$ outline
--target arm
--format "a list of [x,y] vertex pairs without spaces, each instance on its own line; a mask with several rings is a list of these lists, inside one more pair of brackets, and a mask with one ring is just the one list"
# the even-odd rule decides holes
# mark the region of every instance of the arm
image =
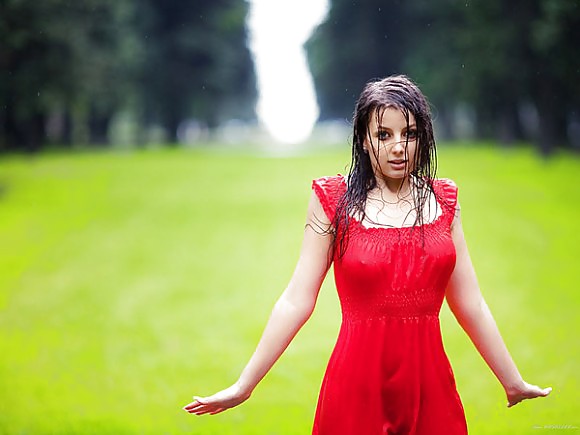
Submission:
[[458,207],[451,230],[457,254],[456,265],[446,291],[446,298],[449,306],[454,315],[494,374],[502,385],[508,398],[508,408],[525,399],[546,396],[550,393],[551,388],[542,389],[534,385],[527,384],[523,379],[510,355],[498,329],[494,319],[480,291],[475,272],[469,254],[464,236]]
[[307,219],[300,256],[289,284],[274,306],[271,315],[256,349],[236,383],[224,390],[206,398],[194,397],[194,401],[183,408],[188,412],[199,415],[208,413],[215,414],[238,405],[248,399],[256,386],[282,354],[302,326],[309,318],[314,308],[320,288],[331,262],[331,253],[333,238],[329,231],[331,224],[325,214],[316,194],[312,192],[307,214]]

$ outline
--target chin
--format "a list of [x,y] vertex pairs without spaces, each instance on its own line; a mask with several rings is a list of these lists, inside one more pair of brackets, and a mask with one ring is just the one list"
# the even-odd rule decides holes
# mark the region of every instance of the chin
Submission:
[[407,173],[392,173],[388,174],[382,174],[382,178],[385,179],[391,179],[395,180],[407,178],[409,177],[409,174]]

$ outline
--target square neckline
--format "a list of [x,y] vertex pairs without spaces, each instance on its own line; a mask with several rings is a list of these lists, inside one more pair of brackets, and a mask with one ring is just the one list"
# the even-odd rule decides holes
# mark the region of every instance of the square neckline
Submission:
[[[438,196],[435,192],[435,186],[433,186],[433,192],[435,196],[435,201],[437,208],[438,213],[436,217],[432,220],[428,222],[418,225],[391,226],[387,225],[373,226],[366,226],[362,221],[358,219],[353,216],[349,216],[349,220],[352,221],[361,229],[368,232],[388,230],[400,230],[413,229],[430,228],[436,225],[440,221],[442,220],[445,213],[443,205],[439,202]],[[348,188],[345,175],[339,174],[342,183],[345,189]]]

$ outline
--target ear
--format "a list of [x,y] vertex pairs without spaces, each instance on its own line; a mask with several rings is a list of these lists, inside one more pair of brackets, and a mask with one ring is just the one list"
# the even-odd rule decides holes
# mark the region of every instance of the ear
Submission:
[[364,153],[367,154],[369,153],[368,142],[368,138],[365,138],[362,143],[361,146]]

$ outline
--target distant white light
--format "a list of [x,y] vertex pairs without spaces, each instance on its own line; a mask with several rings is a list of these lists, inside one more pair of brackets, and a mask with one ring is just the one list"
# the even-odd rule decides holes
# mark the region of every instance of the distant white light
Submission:
[[310,135],[319,114],[313,82],[307,63],[303,45],[310,36],[313,30],[326,16],[328,5],[327,0],[296,0],[290,1],[268,0],[250,0],[250,11],[248,22],[250,33],[250,49],[253,55],[256,69],[259,96],[257,106],[257,114],[259,119],[274,138],[284,143],[297,143],[306,140]]

